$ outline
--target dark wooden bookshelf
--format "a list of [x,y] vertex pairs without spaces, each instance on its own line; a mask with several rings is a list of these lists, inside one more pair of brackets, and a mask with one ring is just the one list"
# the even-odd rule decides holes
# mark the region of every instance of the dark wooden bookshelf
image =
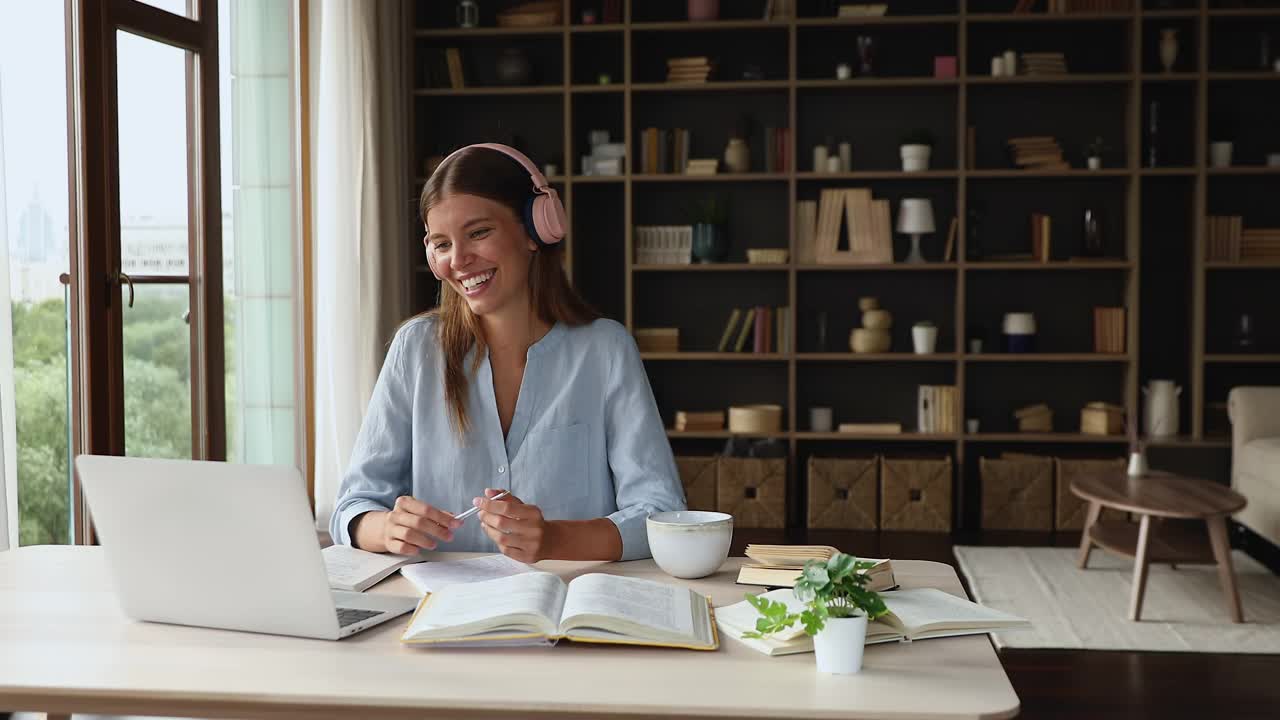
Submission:
[[[1066,449],[1122,456],[1127,438],[1075,433],[1085,400],[1111,401],[1140,423],[1141,387],[1149,378],[1172,378],[1183,386],[1183,434],[1151,443],[1158,448],[1218,452],[1230,444],[1205,434],[1206,403],[1225,402],[1223,373],[1246,369],[1249,381],[1280,383],[1280,355],[1242,355],[1222,346],[1222,329],[1244,305],[1274,326],[1280,319],[1248,301],[1280,278],[1280,262],[1207,262],[1207,215],[1244,214],[1247,226],[1280,227],[1267,199],[1280,189],[1280,169],[1264,167],[1269,114],[1251,120],[1248,103],[1280,74],[1244,66],[1225,50],[1251,21],[1276,22],[1280,9],[1220,9],[1210,0],[1190,0],[1184,8],[1153,10],[1136,0],[1126,13],[1011,13],[1014,2],[892,0],[884,17],[760,19],[763,2],[722,3],[723,21],[686,22],[683,0],[624,1],[620,23],[579,25],[577,12],[593,3],[565,0],[563,24],[544,28],[452,28],[452,3],[416,9],[411,35],[415,141],[408,170],[420,189],[424,159],[475,141],[518,141],[537,163],[555,162],[571,225],[566,262],[589,301],[630,328],[680,326],[681,352],[642,354],[668,427],[677,410],[725,409],[729,404],[767,402],[784,406],[782,431],[764,435],[788,447],[788,525],[804,526],[805,462],[817,449],[953,456],[956,529],[977,528],[981,497],[976,458],[1010,450],[1051,453]],[[925,238],[925,264],[902,263],[910,243],[895,233],[894,263],[832,265],[796,261],[796,205],[826,188],[867,187],[896,210],[902,197],[931,197],[938,231]],[[809,404],[834,404],[837,422],[868,421],[866,408],[826,401],[817,388],[828,381],[855,388],[889,389],[866,400],[897,422],[905,392],[921,384],[955,384],[959,408],[955,433],[877,435],[805,432]],[[717,264],[643,265],[634,262],[634,226],[686,224],[687,205],[716,195],[730,198],[730,257]],[[721,157],[729,130],[743,114],[751,117],[752,172],[697,176],[635,172],[643,127],[688,127],[694,137],[690,157]],[[437,48],[456,47],[474,63],[505,46],[524,48],[551,69],[532,86],[427,87],[423,65]],[[789,308],[792,353],[714,353],[730,310],[757,305]],[[866,355],[848,353],[848,332],[858,321],[857,298],[875,295],[894,315],[892,352]],[[988,351],[1000,349],[999,314],[1016,310],[1035,311],[1045,354],[966,353],[971,335],[980,334]],[[1064,75],[990,77],[991,50],[1066,51],[1072,72]],[[1041,170],[1012,167],[1004,139],[1050,134],[1060,141],[1070,169]],[[628,146],[622,175],[583,175],[580,163],[593,128]],[[1126,306],[1125,354],[1092,353],[1092,306]],[[1054,388],[1055,433],[1011,433],[1013,409],[1036,401],[1040,388]],[[896,157],[900,132],[919,125],[935,137],[930,170],[904,173]],[[1027,216],[1036,210],[1053,216],[1053,254],[1049,262],[998,260],[1027,250]],[[1234,115],[1239,134],[1234,167],[1209,167],[1211,120],[1221,110]],[[722,61],[706,83],[662,82],[665,56],[708,55]],[[811,148],[828,137],[853,141],[853,168],[846,173],[814,172]],[[1106,225],[1107,257],[1080,260],[1081,207],[1101,209]],[[763,127],[790,128],[790,167],[764,172]],[[676,452],[714,452],[732,432],[669,433]],[[853,39],[867,33],[895,51],[878,55],[879,73],[861,77]],[[939,326],[938,353],[913,355],[909,327],[924,318]],[[1179,27],[1180,56],[1171,73],[1160,69],[1158,30]],[[1153,99],[1161,106],[1160,162],[1148,164],[1147,109]],[[746,263],[746,248],[790,249],[789,262],[769,266]],[[1086,169],[1082,146],[1095,135],[1108,143],[1101,170]],[[430,274],[414,268],[415,296],[425,303],[436,297]],[[933,77],[934,55],[956,56],[955,77]],[[981,255],[970,256],[971,211],[980,212]],[[940,261],[951,216],[959,224],[952,260]],[[964,434],[964,418],[977,410],[990,432]],[[815,347],[816,313],[829,316],[825,347]],[[855,77],[836,79],[835,61],[852,63]],[[1214,287],[1219,277],[1239,281],[1242,290]],[[978,128],[972,153],[965,136],[970,124]],[[739,79],[753,63],[759,74]]]

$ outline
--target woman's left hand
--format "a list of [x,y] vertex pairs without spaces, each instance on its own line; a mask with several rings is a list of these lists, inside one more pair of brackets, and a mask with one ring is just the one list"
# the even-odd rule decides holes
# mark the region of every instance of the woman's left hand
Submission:
[[490,499],[501,491],[494,489],[486,489],[486,498],[475,498],[474,504],[480,508],[479,517],[485,533],[496,543],[503,554],[521,562],[532,563],[548,557],[549,522],[545,520],[539,506],[524,503],[514,495],[508,495],[499,500]]

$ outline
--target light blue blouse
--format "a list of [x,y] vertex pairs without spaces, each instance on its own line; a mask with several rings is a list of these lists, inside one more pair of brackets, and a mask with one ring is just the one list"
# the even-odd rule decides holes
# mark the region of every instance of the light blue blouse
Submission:
[[[558,323],[529,349],[516,407],[505,442],[501,430],[487,351],[468,384],[467,406],[472,429],[461,442],[449,418],[443,383],[444,363],[433,316],[407,322],[395,335],[377,381],[342,484],[329,529],[336,543],[352,544],[349,525],[360,513],[390,509],[397,497],[406,494],[454,514],[469,508],[486,487],[510,489],[522,501],[539,506],[548,520],[610,518],[617,526],[623,542],[623,560],[649,557],[645,518],[651,513],[686,508],[672,452],[634,340],[620,324],[604,318],[577,328]],[[438,550],[496,552],[475,516],[455,531],[453,542],[440,544]]]

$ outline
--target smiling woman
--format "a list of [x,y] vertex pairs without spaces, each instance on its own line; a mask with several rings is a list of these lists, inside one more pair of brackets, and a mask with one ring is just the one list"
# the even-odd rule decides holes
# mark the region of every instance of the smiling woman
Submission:
[[[526,563],[544,559],[631,559],[649,556],[645,520],[650,513],[686,506],[672,455],[635,343],[618,323],[600,318],[569,285],[562,265],[563,209],[545,179],[521,153],[503,145],[465,147],[442,162],[424,187],[420,202],[428,263],[441,284],[440,308],[405,323],[392,342],[345,476],[330,529],[335,540],[371,550],[412,554],[421,549],[498,551]],[[479,523],[462,524],[453,514],[472,506],[480,508]],[[509,497],[492,498],[502,489]]]

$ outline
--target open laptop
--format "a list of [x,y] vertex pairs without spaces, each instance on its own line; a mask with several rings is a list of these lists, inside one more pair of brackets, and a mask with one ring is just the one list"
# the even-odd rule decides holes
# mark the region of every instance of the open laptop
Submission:
[[339,639],[407,613],[417,605],[417,598],[330,590],[303,480],[296,468],[195,461],[80,455],[75,463],[123,611],[138,620],[325,639]]

